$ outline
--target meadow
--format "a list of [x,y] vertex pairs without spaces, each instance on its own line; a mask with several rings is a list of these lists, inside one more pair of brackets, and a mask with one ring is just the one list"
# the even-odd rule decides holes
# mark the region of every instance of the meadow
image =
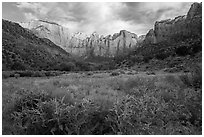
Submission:
[[153,73],[140,72],[124,70],[119,71],[104,71],[69,73],[57,76],[31,77],[14,77],[6,78],[2,80],[2,127],[3,134],[52,135],[70,134],[71,135],[88,135],[92,134],[97,135],[109,134],[114,135],[187,135],[191,134],[195,135],[202,134],[202,74],[201,70],[190,73],[167,73],[160,71]]

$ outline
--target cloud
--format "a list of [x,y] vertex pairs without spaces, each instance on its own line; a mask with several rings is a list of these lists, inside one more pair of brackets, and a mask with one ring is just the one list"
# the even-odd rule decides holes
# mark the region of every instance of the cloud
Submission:
[[34,19],[44,19],[53,21],[63,25],[69,28],[73,32],[82,32],[90,34],[95,31],[101,34],[105,35],[112,34],[124,29],[137,34],[146,34],[148,30],[152,28],[155,21],[160,20],[171,18],[176,17],[174,16],[182,15],[186,14],[189,8],[191,3],[137,3],[123,3],[114,2],[104,3],[100,2],[95,3],[87,2],[83,3],[83,2],[52,3],[34,3],[25,2],[21,3],[17,3],[17,7],[22,10],[27,20]]
[[27,20],[34,20],[38,18],[31,13],[24,13],[24,17],[25,16]]
[[144,22],[142,23],[154,22],[157,20],[172,18],[173,18],[176,16],[182,15],[186,14],[190,7],[190,4],[192,3],[178,3],[168,2],[170,3],[164,2],[158,2],[160,3],[154,2],[148,2],[144,3],[123,3],[125,4],[125,8],[122,9],[120,13],[122,19],[123,18],[125,20],[132,20],[136,22],[137,23],[139,23]]

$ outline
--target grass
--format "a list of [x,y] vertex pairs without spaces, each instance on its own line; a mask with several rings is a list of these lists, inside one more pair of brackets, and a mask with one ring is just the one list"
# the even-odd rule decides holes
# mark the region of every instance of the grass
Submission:
[[191,134],[195,135],[202,134],[202,89],[198,86],[194,87],[185,85],[187,84],[182,79],[183,74],[164,74],[148,75],[144,74],[130,75],[121,74],[117,76],[111,77],[109,73],[104,72],[90,75],[76,73],[72,73],[55,77],[36,77],[32,78],[26,77],[3,79],[2,87],[3,115],[3,125],[2,130],[4,134],[53,135],[67,134],[76,135],[87,135],[91,134],[98,135],[108,134],[121,135],[170,135],[187,135]]
[[68,72],[62,71],[38,71],[26,70],[24,71],[2,71],[2,78],[5,79],[11,77],[16,77],[14,78],[23,77],[42,77],[49,76],[47,77],[52,76],[56,76],[67,73]]

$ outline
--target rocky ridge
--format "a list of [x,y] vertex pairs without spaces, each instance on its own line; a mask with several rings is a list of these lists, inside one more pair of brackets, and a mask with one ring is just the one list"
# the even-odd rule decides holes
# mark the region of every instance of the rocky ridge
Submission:
[[116,34],[106,36],[100,35],[95,32],[93,33],[89,36],[84,34],[80,32],[74,33],[76,34],[71,34],[68,29],[56,23],[40,20],[33,20],[27,23],[20,23],[21,26],[30,30],[39,37],[43,38],[47,38],[65,50],[69,53],[80,56],[98,56],[111,57],[116,56],[122,54],[127,51],[133,47],[137,46],[137,43],[143,41],[141,40],[145,38],[139,37],[133,33],[131,33],[125,30],[122,30],[118,33],[114,33]]
[[20,23],[21,26],[30,30],[39,37],[42,38],[47,38],[57,45],[64,49],[66,49],[66,45],[68,45],[71,37],[71,35],[68,28],[66,28],[54,22],[47,21],[43,20],[31,20],[30,22],[22,23]]
[[202,3],[193,3],[191,6],[190,10],[188,11],[187,15],[180,16],[176,17],[173,19],[169,19],[155,22],[154,29],[149,30],[149,31],[146,36],[145,41],[146,44],[151,44],[158,43],[164,41],[169,41],[169,42],[173,40],[180,39],[187,37],[193,36],[200,37],[202,34]]
[[53,70],[59,64],[63,64],[61,63],[72,61],[70,54],[69,54],[61,48],[60,47],[56,45],[48,39],[44,38],[40,38],[35,35],[30,31],[20,26],[19,24],[5,20],[2,20],[2,70]]
[[159,43],[163,41],[171,42],[180,39],[193,36],[200,37],[202,33],[202,3],[193,3],[190,9],[186,15],[176,17],[173,19],[169,19],[160,21],[156,21],[153,29],[149,30],[149,31],[146,35],[142,35],[138,37],[136,34],[129,32],[125,30],[122,30],[118,33],[111,35],[106,36],[100,35],[95,32],[89,36],[84,34],[80,32],[73,34],[70,33],[68,28],[66,28],[56,23],[47,21],[39,20],[35,20],[28,23],[21,23],[21,27],[22,26],[31,30],[38,36],[42,38],[47,38],[62,48],[69,53],[73,55],[82,56],[93,56],[110,57],[114,57],[126,53],[133,48],[138,47],[144,44],[154,44]]

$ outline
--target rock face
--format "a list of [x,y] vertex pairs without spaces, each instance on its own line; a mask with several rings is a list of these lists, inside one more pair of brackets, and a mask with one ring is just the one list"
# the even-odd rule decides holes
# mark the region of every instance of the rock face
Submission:
[[47,38],[51,40],[51,41],[57,45],[60,45],[60,47],[66,50],[66,45],[68,45],[71,37],[71,34],[69,33],[69,29],[65,28],[58,24],[53,22],[50,22],[42,20],[31,20],[30,22],[26,23],[20,23],[21,26],[25,28],[29,29],[35,34],[39,37],[42,38]]
[[157,21],[154,26],[154,30],[152,29],[148,32],[145,39],[145,43],[158,43],[164,41],[168,41],[184,38],[182,37],[196,36],[200,37],[202,34],[202,4],[200,3],[195,3],[193,4],[192,4],[190,9],[187,14],[188,15],[180,16],[179,16],[173,19],[169,19],[160,21]]
[[155,31],[152,29],[150,30],[149,31],[146,35],[144,42],[147,43],[156,43]]
[[64,50],[58,46],[56,45],[48,39],[44,38],[40,38],[35,35],[30,31],[20,26],[19,24],[5,20],[2,20],[2,70],[7,70],[5,71],[12,70],[51,70],[55,69],[56,66],[65,62],[69,62],[73,60],[71,56]]
[[145,39],[146,35],[140,35],[138,38],[138,43],[142,43]]
[[65,28],[58,24],[51,22],[40,20],[34,20],[28,23],[21,23],[20,25],[24,27],[25,28],[29,29],[33,32],[38,36],[42,38],[47,38],[68,52],[74,55],[81,56],[98,56],[111,57],[126,53],[126,52],[136,46],[138,42],[140,42],[145,38],[143,37],[138,38],[138,36],[125,30],[122,30],[118,33],[104,37],[105,36],[100,35],[95,32],[89,36],[86,35],[82,33],[78,32],[74,34],[73,35],[69,33],[69,29]]
[[85,47],[87,47],[87,53],[91,54],[90,55],[94,54],[96,56],[102,56],[109,57],[116,56],[122,54],[123,54],[137,45],[138,41],[138,38],[136,34],[128,32],[129,31],[121,30],[120,33],[115,33],[113,36],[109,35],[105,37],[103,36],[99,36],[98,34],[94,33],[88,38],[84,41],[87,41],[83,43],[85,43]]

